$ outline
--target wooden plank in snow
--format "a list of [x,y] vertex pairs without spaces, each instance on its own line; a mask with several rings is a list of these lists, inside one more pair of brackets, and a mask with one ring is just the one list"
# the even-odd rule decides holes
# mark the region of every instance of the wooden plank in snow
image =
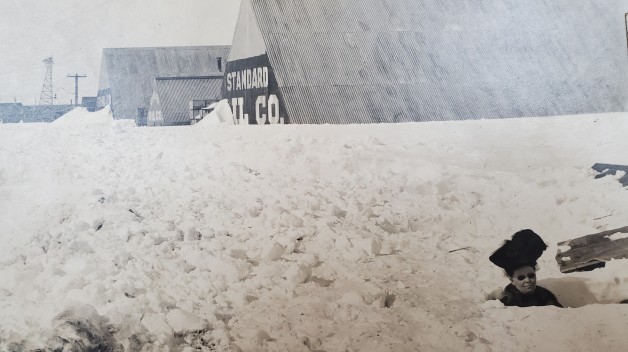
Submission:
[[617,180],[624,186],[628,186],[628,165],[621,165],[611,164],[597,163],[592,166],[592,168],[599,173],[595,178],[599,178],[604,177],[608,175],[616,175],[617,171],[622,171],[625,173]]
[[556,260],[560,268],[561,272],[565,273],[575,271],[582,271],[597,267],[603,266],[605,262],[611,259],[617,259],[628,258],[628,226],[605,231],[565,241],[558,243],[558,246],[567,246],[570,248],[564,251],[559,250],[556,256]]

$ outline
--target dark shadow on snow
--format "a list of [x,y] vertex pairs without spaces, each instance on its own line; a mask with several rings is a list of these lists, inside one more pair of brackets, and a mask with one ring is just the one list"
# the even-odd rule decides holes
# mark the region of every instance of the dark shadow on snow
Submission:
[[[565,278],[554,278],[539,280],[538,285],[543,287],[555,294],[559,302],[565,307],[576,308],[594,304],[611,304],[626,303],[628,298],[612,300],[610,299],[602,299],[597,296],[590,290],[591,280],[586,278],[569,277]],[[607,290],[612,290],[612,286],[610,285],[604,289]],[[606,296],[612,297],[613,295],[607,291]]]

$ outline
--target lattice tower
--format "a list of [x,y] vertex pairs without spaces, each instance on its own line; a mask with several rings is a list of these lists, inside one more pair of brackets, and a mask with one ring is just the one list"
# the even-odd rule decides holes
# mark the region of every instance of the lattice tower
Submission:
[[53,57],[49,57],[43,60],[46,65],[46,74],[43,85],[39,101],[39,105],[53,105],[54,103],[53,89],[52,78],[52,67],[54,63]]

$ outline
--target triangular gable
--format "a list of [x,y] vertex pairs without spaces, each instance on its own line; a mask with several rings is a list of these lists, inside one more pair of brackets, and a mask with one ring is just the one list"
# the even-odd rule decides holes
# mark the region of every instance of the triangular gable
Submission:
[[231,47],[229,55],[229,61],[233,61],[237,60],[261,55],[266,53],[266,48],[263,37],[252,6],[250,0],[242,0],[233,40],[234,45]]

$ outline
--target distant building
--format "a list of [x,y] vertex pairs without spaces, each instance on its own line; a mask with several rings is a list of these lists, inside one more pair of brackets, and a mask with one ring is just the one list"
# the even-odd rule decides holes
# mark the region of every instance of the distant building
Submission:
[[20,103],[0,103],[0,120],[4,123],[16,123],[20,122],[23,117],[23,105]]
[[154,91],[151,97],[149,109],[146,124],[149,126],[163,126],[190,125],[195,117],[201,114],[201,109],[212,103],[220,100],[223,75],[215,75],[213,76],[185,77],[159,77],[155,78],[154,87]]
[[81,102],[81,106],[87,108],[88,111],[90,112],[94,112],[96,109],[97,97],[82,97]]
[[342,0],[330,1],[242,0],[238,19],[226,68],[223,96],[229,100],[238,121],[249,124],[292,123],[365,123],[521,117],[623,111],[628,108],[628,75],[625,14],[628,10],[628,0],[568,0],[489,1],[473,0],[448,1],[438,0]]
[[217,106],[219,102],[218,100],[212,100],[198,101],[196,100],[191,102],[190,108],[192,111],[193,119],[192,117],[191,123],[192,125],[197,123],[214,111]]
[[230,46],[188,46],[184,47],[119,48],[103,48],[99,88],[97,99],[97,109],[110,105],[115,119],[135,119],[138,125],[146,124],[148,119],[148,111],[151,97],[155,89],[155,77],[189,77],[222,75],[222,65],[228,54]]
[[23,122],[50,122],[54,121],[60,117],[64,115],[75,108],[77,107],[73,105],[28,105],[23,107]]
[[73,109],[75,105],[27,105],[25,106],[20,103],[2,103],[0,106],[0,119],[5,123],[17,123],[22,122],[26,123],[35,122],[51,122],[62,116]]

